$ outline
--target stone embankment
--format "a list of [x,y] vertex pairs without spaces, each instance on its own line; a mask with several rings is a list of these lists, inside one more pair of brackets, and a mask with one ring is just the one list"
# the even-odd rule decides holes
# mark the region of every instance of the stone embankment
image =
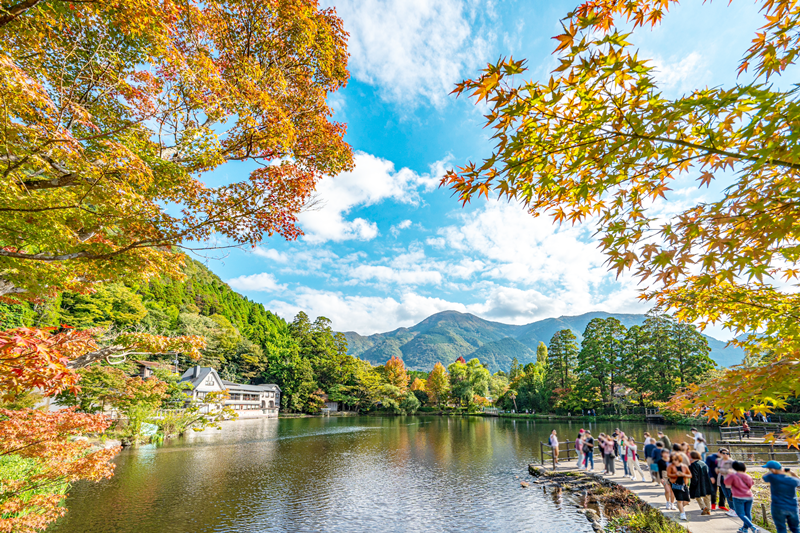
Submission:
[[602,533],[604,529],[601,520],[600,510],[602,505],[602,512],[607,518],[633,512],[647,503],[642,501],[631,492],[613,481],[609,480],[598,474],[574,471],[554,471],[531,463],[528,468],[530,474],[536,478],[532,484],[542,486],[558,491],[566,491],[574,494],[584,506],[576,511],[585,515],[596,533]]
[[[650,514],[654,510],[665,520],[669,520],[693,533],[729,533],[738,529],[742,524],[741,520],[727,516],[721,511],[713,511],[711,515],[701,515],[699,506],[693,501],[687,506],[688,521],[678,521],[678,512],[664,509],[665,500],[662,486],[647,481],[639,480],[634,481],[623,475],[621,466],[617,466],[617,473],[612,475],[603,475],[599,473],[579,471],[574,467],[560,465],[556,468],[531,464],[528,472],[536,478],[531,485],[551,487],[555,490],[564,490],[584,498],[582,508],[578,511],[587,515],[597,533],[603,528],[597,512],[601,512],[606,518],[640,512],[647,509]],[[645,477],[649,480],[649,475],[645,472]]]

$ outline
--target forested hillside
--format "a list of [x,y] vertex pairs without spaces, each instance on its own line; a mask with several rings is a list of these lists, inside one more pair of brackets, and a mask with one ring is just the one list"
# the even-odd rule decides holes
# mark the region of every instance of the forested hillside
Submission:
[[[431,316],[414,326],[368,336],[363,336],[353,332],[345,332],[350,354],[363,358],[375,364],[382,364],[394,356],[402,358],[410,369],[429,370],[437,362],[448,364],[460,357],[467,359],[478,357],[492,372],[509,369],[515,357],[522,365],[536,362],[536,349],[540,342],[547,344],[556,332],[565,329],[573,331],[579,342],[587,325],[594,319],[616,318],[626,328],[643,324],[647,316],[639,314],[612,314],[604,312],[592,312],[577,316],[565,316],[546,319],[523,325],[512,325],[484,320],[473,315],[451,311],[445,311]],[[721,367],[730,366],[742,362],[743,353],[740,348],[726,347],[724,342],[705,336],[712,350],[711,356]]]

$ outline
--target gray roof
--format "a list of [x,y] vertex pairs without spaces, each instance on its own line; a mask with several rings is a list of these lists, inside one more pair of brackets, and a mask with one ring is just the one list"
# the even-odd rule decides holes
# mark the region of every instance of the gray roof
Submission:
[[216,374],[216,371],[210,367],[204,367],[194,366],[196,367],[191,367],[184,372],[180,379],[181,382],[187,381],[191,383],[194,389],[201,384],[210,373]]
[[232,391],[262,392],[267,391],[282,391],[277,384],[263,384],[259,385],[239,384],[230,381],[222,380],[214,369],[210,367],[202,367],[196,366],[188,368],[181,377],[180,382],[187,381],[191,383],[194,389],[201,384],[209,374],[213,372],[224,387]]

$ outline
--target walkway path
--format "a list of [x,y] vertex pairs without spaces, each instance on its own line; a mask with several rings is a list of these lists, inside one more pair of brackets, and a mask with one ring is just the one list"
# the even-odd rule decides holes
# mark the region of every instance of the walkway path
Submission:
[[[679,511],[664,510],[665,502],[663,487],[648,482],[650,478],[645,464],[641,464],[645,477],[645,481],[632,481],[622,474],[623,470],[621,463],[617,462],[616,475],[600,476],[610,480],[634,493],[644,501],[687,528],[692,533],[735,533],[742,525],[741,519],[729,517],[722,511],[716,510],[709,516],[701,516],[698,504],[693,500],[687,508],[687,515],[688,521],[679,521]],[[559,472],[578,471],[574,460],[569,463],[562,463],[555,469]],[[548,470],[553,471],[552,465],[544,465]],[[599,477],[601,469],[593,471]],[[757,511],[754,507],[753,511],[754,515]]]

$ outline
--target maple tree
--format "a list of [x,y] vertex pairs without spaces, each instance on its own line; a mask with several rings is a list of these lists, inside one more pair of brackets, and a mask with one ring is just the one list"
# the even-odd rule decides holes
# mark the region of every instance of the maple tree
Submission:
[[401,395],[405,396],[408,389],[409,381],[409,377],[404,364],[403,360],[393,355],[384,365],[384,369],[386,381],[389,385],[396,387]]
[[[214,0],[210,1],[114,0],[107,2],[58,2],[39,0],[0,2],[0,220],[0,294],[29,300],[61,290],[87,291],[94,282],[120,278],[147,278],[157,273],[180,274],[181,255],[169,251],[175,248],[202,249],[238,245],[254,245],[266,235],[279,234],[291,240],[301,234],[295,216],[308,204],[318,179],[352,168],[352,151],[344,141],[345,126],[332,120],[326,97],[347,83],[346,33],[334,10],[320,8],[316,0]],[[235,174],[233,181],[209,174],[226,162],[246,163],[251,172]]]
[[114,467],[110,461],[120,448],[93,450],[87,441],[73,439],[89,433],[100,433],[108,427],[109,422],[106,416],[76,413],[71,409],[54,412],[48,412],[31,409],[16,411],[0,409],[0,466],[4,474],[10,469],[10,475],[3,475],[0,481],[0,532],[28,533],[42,530],[51,522],[65,513],[66,509],[60,504],[66,496],[66,490],[70,483],[82,479],[97,481],[112,476]]
[[[577,223],[590,220],[598,226],[600,244],[617,274],[629,268],[648,287],[642,296],[666,311],[672,309],[680,321],[719,324],[746,338],[733,340],[752,354],[770,354],[771,359],[759,372],[770,373],[795,363],[800,346],[800,294],[797,290],[800,226],[800,145],[794,118],[798,104],[796,88],[781,89],[775,82],[796,61],[800,47],[800,12],[791,0],[759,0],[766,21],[742,57],[738,70],[740,82],[731,87],[699,88],[674,99],[659,91],[652,64],[628,42],[638,28],[657,25],[676,0],[587,0],[566,16],[555,49],[560,64],[546,81],[521,82],[513,77],[525,72],[525,62],[508,58],[489,66],[479,77],[459,83],[454,93],[472,95],[489,106],[487,121],[496,144],[489,158],[451,171],[441,180],[467,202],[475,197],[492,195],[521,202],[534,216],[548,215],[557,223]],[[651,209],[656,199],[667,198],[672,181],[683,175],[696,176],[698,189],[723,179],[730,183],[715,200],[697,203],[665,221]],[[742,387],[735,374],[716,384],[746,404],[761,405],[772,388]],[[776,401],[793,387],[775,372],[784,386]],[[633,29],[627,32],[617,28],[621,21]]]
[[425,388],[428,395],[429,401],[432,405],[439,406],[447,401],[449,396],[450,385],[448,373],[444,366],[438,361],[429,374],[427,379]]
[[[114,467],[110,460],[120,448],[94,450],[88,442],[74,438],[105,431],[111,421],[103,414],[78,413],[73,408],[51,412],[26,408],[16,410],[0,409],[0,532],[25,532],[41,530],[66,511],[60,505],[70,484],[80,479],[97,480],[111,476]],[[118,333],[113,336],[114,344],[102,345],[103,329],[57,331],[53,329],[19,328],[0,333],[0,401],[9,402],[37,388],[47,397],[61,393],[63,397],[80,393],[81,372],[99,372],[96,368],[80,371],[76,369],[98,360],[148,351],[183,350],[197,357],[204,341],[195,337],[165,338],[139,332]],[[106,367],[114,390],[107,391],[108,398],[124,409],[143,403],[154,405],[164,396],[167,386],[163,381],[127,378],[121,370]]]

